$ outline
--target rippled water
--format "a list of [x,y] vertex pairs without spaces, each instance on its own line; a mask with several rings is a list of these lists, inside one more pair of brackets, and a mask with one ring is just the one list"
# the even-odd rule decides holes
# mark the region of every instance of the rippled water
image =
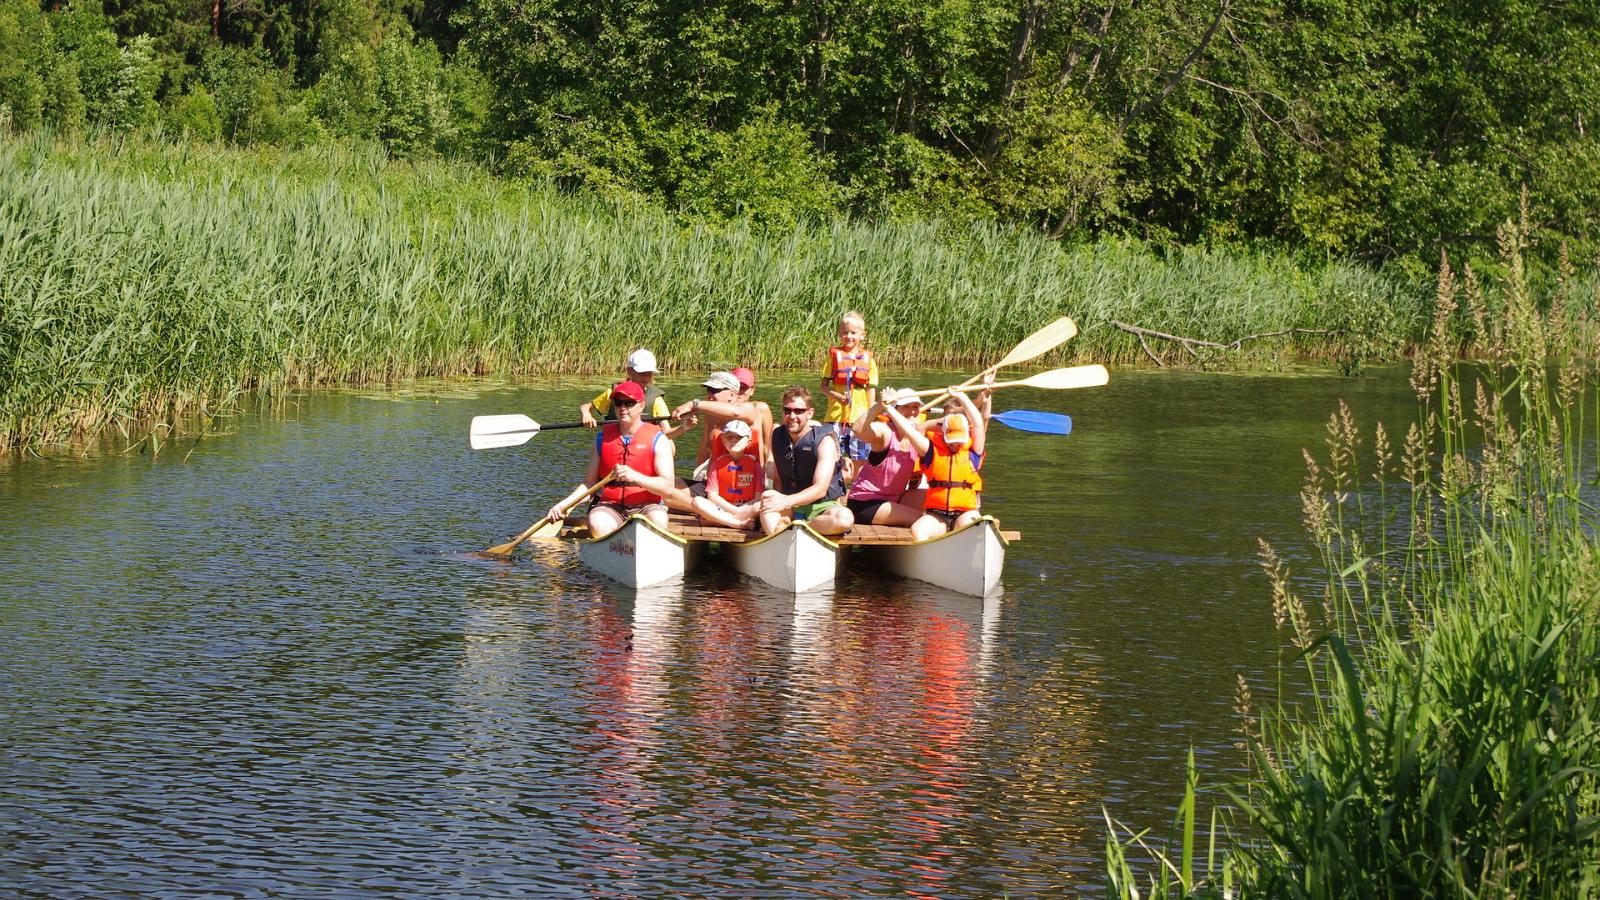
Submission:
[[1239,774],[1232,709],[1236,677],[1266,678],[1278,646],[1254,549],[1259,535],[1294,557],[1302,446],[1320,447],[1326,415],[1346,396],[1364,420],[1404,421],[1410,409],[1403,377],[1241,377],[1119,372],[1103,390],[1006,394],[997,405],[1067,411],[1076,422],[1070,438],[996,431],[986,475],[986,506],[1025,537],[1009,549],[1002,595],[983,601],[853,570],[832,590],[793,599],[714,566],[668,588],[631,592],[579,569],[569,547],[541,547],[506,564],[465,555],[520,530],[579,477],[585,432],[544,432],[523,448],[472,453],[464,440],[471,415],[512,412],[563,422],[590,392],[496,387],[399,394],[318,394],[282,416],[244,415],[231,433],[168,445],[160,455],[10,460],[0,472],[0,893],[49,896],[117,893],[579,895],[735,894],[1021,896],[1094,891],[1103,880],[1104,813],[1165,832],[1192,747],[1210,784]]

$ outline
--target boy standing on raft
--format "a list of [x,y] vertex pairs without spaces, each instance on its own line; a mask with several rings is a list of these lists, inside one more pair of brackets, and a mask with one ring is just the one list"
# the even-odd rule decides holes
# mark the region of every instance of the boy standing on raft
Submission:
[[847,461],[846,481],[852,481],[867,455],[867,447],[852,438],[852,424],[856,416],[874,403],[879,374],[873,354],[864,344],[866,333],[863,314],[853,310],[842,315],[838,328],[838,345],[830,347],[823,371],[821,391],[829,400],[822,421],[834,430],[838,437],[842,455]]
[[661,498],[676,493],[672,442],[657,425],[643,421],[645,391],[637,382],[623,381],[613,387],[608,398],[610,408],[617,418],[602,427],[591,448],[585,478],[568,496],[551,507],[545,518],[553,522],[563,521],[568,510],[587,489],[609,474],[614,474],[614,480],[602,490],[587,515],[588,531],[597,539],[618,529],[630,515],[643,515],[665,530],[668,524],[668,512]]
[[774,534],[793,520],[807,520],[812,529],[823,535],[842,534],[854,524],[854,517],[842,502],[845,491],[842,478],[838,439],[835,431],[814,421],[810,393],[804,387],[789,387],[782,395],[782,424],[774,429],[772,436],[769,481],[773,488],[763,492],[760,509],[760,523],[765,534]]

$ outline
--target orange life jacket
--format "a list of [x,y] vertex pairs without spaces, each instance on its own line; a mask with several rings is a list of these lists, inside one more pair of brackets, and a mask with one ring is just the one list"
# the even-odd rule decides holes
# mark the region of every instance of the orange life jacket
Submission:
[[935,430],[926,435],[931,445],[931,460],[924,456],[924,471],[929,482],[924,509],[954,512],[979,509],[982,480],[977,468],[972,463],[970,448],[965,445],[955,451],[945,443],[942,431]]
[[[656,475],[655,452],[655,441],[661,434],[661,429],[653,423],[640,423],[632,437],[624,440],[617,423],[607,423],[596,438],[599,463],[598,476],[603,477],[610,473],[621,463],[644,475]],[[639,506],[660,502],[660,497],[640,487],[613,483],[603,488],[600,495],[600,502],[628,507]]]
[[746,452],[736,459],[725,452],[719,454],[713,466],[719,496],[730,503],[741,505],[759,497],[765,487],[765,474],[759,453]]
[[852,352],[837,346],[830,348],[831,379],[833,384],[840,389],[850,386],[864,388],[870,386],[871,351],[860,345]]

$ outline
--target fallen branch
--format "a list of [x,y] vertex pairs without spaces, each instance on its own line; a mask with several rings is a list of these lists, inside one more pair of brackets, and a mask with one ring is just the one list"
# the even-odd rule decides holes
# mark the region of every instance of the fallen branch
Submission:
[[1135,335],[1147,356],[1160,367],[1166,367],[1166,362],[1152,351],[1146,338],[1154,338],[1169,341],[1177,344],[1197,361],[1201,358],[1197,348],[1213,348],[1219,350],[1240,350],[1245,342],[1290,334],[1331,334],[1331,330],[1321,329],[1292,328],[1243,336],[1225,343],[1169,334],[1128,324],[1114,320],[1113,325],[1120,330]]

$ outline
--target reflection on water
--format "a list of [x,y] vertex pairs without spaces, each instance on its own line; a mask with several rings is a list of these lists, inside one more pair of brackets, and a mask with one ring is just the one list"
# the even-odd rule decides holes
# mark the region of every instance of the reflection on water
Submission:
[[553,432],[520,450],[471,454],[463,437],[472,414],[525,410],[550,421],[592,393],[505,389],[378,399],[355,393],[312,396],[289,421],[241,420],[239,434],[200,443],[188,458],[24,460],[0,469],[0,684],[0,893],[216,893],[234,895],[379,893],[656,895],[686,890],[736,894],[1063,895],[1099,885],[1104,807],[1135,824],[1162,826],[1182,789],[1183,757],[1191,747],[1214,780],[1239,771],[1230,710],[1235,677],[1260,678],[1276,652],[1266,593],[1252,562],[1258,534],[1294,557],[1300,446],[1318,444],[1322,419],[1339,395],[1365,393],[1359,412],[1396,409],[1405,381],[1259,380],[1129,373],[1100,391],[1015,396],[1015,405],[1071,412],[1077,429],[1069,439],[999,433],[986,472],[990,507],[1025,537],[1010,549],[1003,591],[984,601],[851,568],[833,588],[792,597],[715,566],[682,582],[631,592],[581,570],[569,545],[535,542],[509,563],[464,554],[518,532],[574,482],[589,435]]

